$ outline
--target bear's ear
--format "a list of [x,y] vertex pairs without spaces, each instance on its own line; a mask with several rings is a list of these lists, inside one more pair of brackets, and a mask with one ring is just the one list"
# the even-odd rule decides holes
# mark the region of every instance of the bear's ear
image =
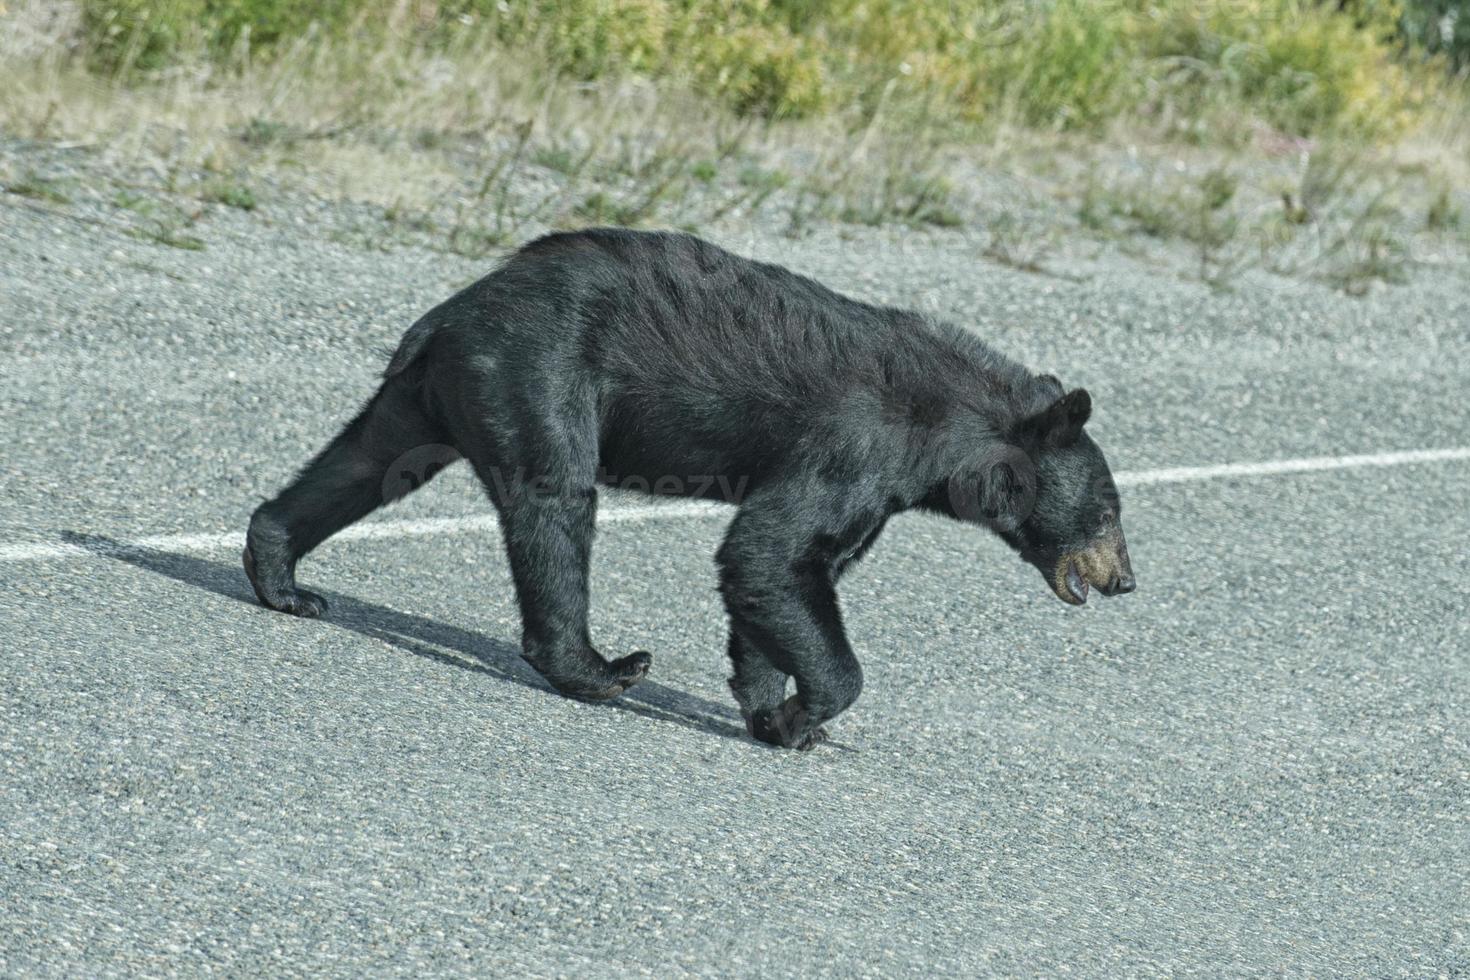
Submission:
[[1019,428],[1022,434],[1044,447],[1066,447],[1075,443],[1091,413],[1091,397],[1085,389],[1076,389],[1059,398],[1041,412],[1025,420]]

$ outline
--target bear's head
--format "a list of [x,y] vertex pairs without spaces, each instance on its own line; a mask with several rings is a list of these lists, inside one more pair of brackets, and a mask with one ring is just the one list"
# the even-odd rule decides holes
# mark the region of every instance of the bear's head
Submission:
[[1059,598],[1073,605],[1085,604],[1091,587],[1108,596],[1133,592],[1135,581],[1121,525],[1120,499],[1103,452],[1083,429],[1091,414],[1091,396],[1082,388],[1064,394],[1057,379],[1046,376],[1036,380],[1045,390],[1044,407],[1017,421],[981,462],[962,477],[965,486],[950,489],[957,509],[987,525],[1041,573]]

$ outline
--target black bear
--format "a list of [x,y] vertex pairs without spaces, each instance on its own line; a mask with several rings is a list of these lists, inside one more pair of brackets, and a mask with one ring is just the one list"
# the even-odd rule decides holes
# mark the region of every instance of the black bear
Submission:
[[415,488],[448,460],[467,457],[498,511],[523,621],[523,655],[561,694],[590,701],[614,697],[646,676],[652,657],[643,651],[609,661],[593,647],[588,630],[588,570],[599,485],[634,486],[657,493],[724,499],[739,506],[717,555],[720,588],[730,619],[731,688],[755,739],[803,750],[826,736],[821,726],[854,703],[863,677],[843,629],[835,588],[841,575],[870,548],[891,515],[917,507],[985,525],[1040,570],[1061,600],[1081,605],[1092,586],[1108,596],[1133,590],[1134,581],[1119,521],[1119,499],[1103,454],[1083,430],[1092,407],[1086,390],[1065,391],[1054,376],[1033,374],[966,332],[911,312],[859,303],[779,266],[744,259],[690,235],[599,229],[543,236],[515,253],[500,268],[427,313],[407,331],[370,402],[279,496],[256,509],[249,526],[243,563],[260,602],[305,617],[324,612],[324,599],[295,586],[296,562],[333,533]]

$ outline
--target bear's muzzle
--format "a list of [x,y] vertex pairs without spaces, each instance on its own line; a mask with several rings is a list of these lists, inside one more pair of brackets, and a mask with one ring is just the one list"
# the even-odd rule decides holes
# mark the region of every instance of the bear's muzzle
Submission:
[[1130,593],[1137,587],[1122,530],[1114,523],[1089,541],[1083,548],[1063,552],[1057,559],[1048,581],[1058,597],[1069,604],[1081,605],[1086,603],[1090,588],[1095,588],[1106,597]]

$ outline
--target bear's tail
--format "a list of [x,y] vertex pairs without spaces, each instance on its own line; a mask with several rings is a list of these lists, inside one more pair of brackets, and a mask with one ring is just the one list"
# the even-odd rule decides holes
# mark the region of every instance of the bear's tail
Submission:
[[434,331],[429,317],[425,316],[416,321],[405,333],[384,372],[384,378],[391,378],[402,373],[422,354]]

